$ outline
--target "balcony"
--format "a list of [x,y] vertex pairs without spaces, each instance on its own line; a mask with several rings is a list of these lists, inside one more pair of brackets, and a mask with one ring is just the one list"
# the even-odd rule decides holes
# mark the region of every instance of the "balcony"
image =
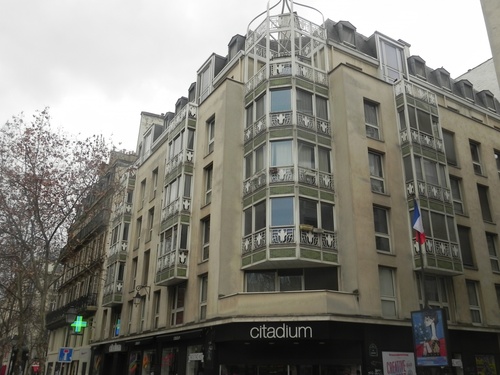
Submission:
[[71,306],[77,310],[77,315],[81,315],[84,317],[93,316],[97,308],[97,293],[92,293],[87,295],[82,296],[59,308],[46,314],[46,328],[50,330],[56,329],[56,328],[67,325],[65,318],[65,314]]
[[110,246],[108,255],[107,264],[111,264],[117,261],[126,261],[128,246],[128,241],[123,240],[115,243]]
[[426,249],[423,256],[424,264],[424,268],[426,272],[434,274],[454,276],[463,274],[463,267],[459,245],[458,243],[443,241],[427,237],[425,244],[420,245],[413,239],[413,246],[414,270],[422,270],[422,250]]
[[109,283],[104,286],[104,294],[102,302],[103,307],[111,307],[123,304],[123,280],[116,280],[115,282]]
[[158,256],[157,268],[155,280],[156,285],[167,286],[178,284],[188,279],[188,259],[189,251],[185,249],[169,249]]
[[273,262],[283,260],[289,262],[293,262],[296,267],[310,265],[310,262],[317,262],[331,264],[338,264],[338,257],[337,234],[334,232],[321,229],[306,225],[299,225],[297,229],[295,226],[285,227],[275,227],[267,228],[244,237],[242,241],[242,257],[243,267],[247,268],[257,263],[268,262]]

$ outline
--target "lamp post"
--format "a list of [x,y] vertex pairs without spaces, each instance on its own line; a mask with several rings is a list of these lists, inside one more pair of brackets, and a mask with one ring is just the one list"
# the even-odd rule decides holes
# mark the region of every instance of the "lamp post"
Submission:
[[[67,330],[65,342],[65,347],[69,347],[69,342],[71,325],[75,320],[77,316],[77,309],[72,306],[66,311],[65,315],[65,319],[66,323],[70,325]],[[66,362],[64,368],[68,369],[64,372],[69,375],[69,364],[68,362],[66,367]]]
[[146,292],[149,300],[150,294],[150,286],[146,285],[139,285],[135,287],[137,292],[133,299],[134,306],[138,307],[137,306],[141,303],[142,299],[142,297],[140,293],[138,292],[142,289],[146,289]]

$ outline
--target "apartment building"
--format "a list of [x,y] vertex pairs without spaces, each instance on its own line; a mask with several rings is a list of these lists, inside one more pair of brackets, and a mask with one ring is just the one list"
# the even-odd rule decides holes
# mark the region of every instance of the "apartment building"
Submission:
[[[176,103],[174,112],[163,114],[142,113],[134,172],[135,184],[129,191],[129,229],[116,235],[121,239],[118,274],[108,266],[107,286],[101,293],[88,344],[91,349],[90,367],[81,374],[261,374],[383,374],[385,353],[415,353],[415,332],[412,327],[413,313],[424,309],[442,310],[446,327],[446,365],[430,366],[435,373],[495,373],[500,365],[500,274],[498,228],[500,214],[500,103],[489,90],[478,90],[466,79],[454,80],[444,68],[427,67],[424,58],[410,53],[410,44],[377,32],[366,38],[350,22],[326,20],[318,10],[306,19],[301,16],[304,6],[285,0],[250,22],[246,34],[231,37],[226,57],[212,53],[196,73],[196,80]],[[417,203],[427,239],[419,245],[412,226]],[[430,367],[417,366],[417,372],[425,373]]]
[[[122,209],[121,200],[126,204],[127,186],[133,180],[128,169],[136,160],[135,153],[118,152],[113,151],[106,169],[91,193],[87,196],[75,222],[70,229],[67,245],[61,252],[61,276],[54,287],[56,296],[46,315],[46,326],[49,331],[49,338],[46,365],[46,374],[88,374],[90,366],[92,334],[97,320],[101,321],[108,311],[102,309],[108,297],[108,279],[116,278],[115,284],[119,283],[118,271],[114,272],[118,268],[119,260],[126,260],[110,242],[109,234],[113,237],[115,233],[109,230],[110,223],[115,222]],[[74,324],[78,320],[80,326]],[[65,348],[72,350],[64,352]],[[133,188],[133,183],[129,188]],[[104,279],[106,274],[106,284]]]

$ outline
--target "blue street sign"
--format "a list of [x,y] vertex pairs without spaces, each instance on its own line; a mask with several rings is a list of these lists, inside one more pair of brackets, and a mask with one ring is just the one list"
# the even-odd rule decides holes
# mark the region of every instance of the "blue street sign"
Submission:
[[61,347],[59,353],[58,362],[68,363],[72,363],[73,348],[63,347]]

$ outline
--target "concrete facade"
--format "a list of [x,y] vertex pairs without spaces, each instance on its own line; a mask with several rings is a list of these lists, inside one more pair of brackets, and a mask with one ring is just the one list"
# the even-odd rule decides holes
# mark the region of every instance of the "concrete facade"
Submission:
[[[370,38],[359,34],[351,23],[324,20],[319,12],[316,20],[300,18],[301,6],[287,0],[291,13],[265,14],[250,25],[248,35],[232,37],[226,58],[213,53],[197,72],[197,81],[176,104],[175,112],[159,115],[143,114],[141,122],[123,280],[118,299],[107,299],[103,291],[92,329],[91,358],[85,374],[333,374],[372,375],[384,373],[384,353],[414,353],[418,373],[434,372],[464,374],[482,373],[500,367],[500,266],[498,237],[500,176],[500,105],[495,97],[464,79],[453,81],[446,70],[429,68],[420,56],[411,55],[407,44],[376,32]],[[412,225],[416,201],[419,206],[427,241],[417,244]],[[439,315],[436,338],[419,323],[425,309]]]

